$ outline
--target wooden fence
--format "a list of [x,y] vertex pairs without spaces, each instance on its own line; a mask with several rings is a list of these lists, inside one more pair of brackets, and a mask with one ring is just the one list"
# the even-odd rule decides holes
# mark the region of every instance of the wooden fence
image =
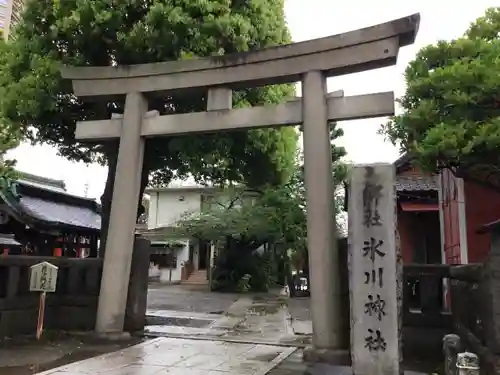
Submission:
[[411,264],[403,266],[403,353],[405,358],[418,359],[425,358],[439,360],[442,356],[442,338],[452,331],[452,315],[445,302],[446,298],[443,292],[443,288],[450,276],[450,266],[442,265]]
[[56,292],[47,294],[45,327],[48,329],[75,330],[91,330],[94,326],[102,269],[102,259],[76,259],[57,257],[42,257],[13,255],[0,258],[0,335],[5,336],[30,333],[36,331],[36,326],[39,302],[38,293],[29,292],[29,278],[30,266],[46,261],[56,265],[59,269]]
[[[456,333],[462,338],[465,348],[479,354],[486,368],[492,368],[496,358],[490,347],[495,342],[495,338],[487,338],[495,332],[495,315],[490,294],[494,287],[492,283],[496,278],[487,276],[492,274],[486,271],[484,266],[475,264],[463,266],[412,264],[403,266],[403,345],[404,357],[413,359],[432,358],[438,360],[442,358],[443,337],[450,333]],[[296,285],[296,296],[303,296],[309,293],[308,288],[303,289],[303,285],[309,285],[306,273],[294,278],[292,285]],[[345,292],[347,287],[347,277],[346,266],[341,271],[342,291]],[[343,314],[348,314],[349,300],[343,299]]]
[[499,332],[498,327],[500,323],[500,306],[495,305],[492,292],[500,290],[499,281],[491,271],[491,265],[488,261],[485,265],[475,264],[458,266],[451,269],[450,282],[452,300],[453,324],[454,332],[460,336],[463,349],[478,354],[481,360],[481,367],[484,374],[500,374]]
[[[87,331],[94,330],[103,263],[102,259],[92,258],[82,259],[58,257],[42,257],[14,255],[0,256],[0,337],[34,333],[36,329],[39,301],[38,293],[29,292],[29,275],[31,266],[44,261],[48,261],[59,268],[56,292],[47,294],[45,328],[52,330],[77,331]],[[147,294],[147,288],[149,264],[149,242],[142,239],[137,239],[133,258],[126,313],[126,328],[132,332],[144,328]]]

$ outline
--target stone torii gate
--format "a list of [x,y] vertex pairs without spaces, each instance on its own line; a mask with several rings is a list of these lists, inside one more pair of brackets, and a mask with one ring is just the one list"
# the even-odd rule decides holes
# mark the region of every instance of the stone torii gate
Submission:
[[[119,138],[120,142],[96,327],[96,331],[102,334],[122,332],[129,277],[145,139],[170,135],[224,131],[274,126],[303,125],[307,219],[313,329],[313,348],[324,354],[341,349],[341,338],[340,293],[338,271],[338,254],[335,237],[334,209],[332,200],[331,149],[327,122],[386,116],[394,114],[394,96],[391,92],[345,97],[327,94],[326,78],[395,65],[400,47],[413,44],[418,28],[420,16],[416,14],[367,28],[328,37],[255,51],[193,60],[115,67],[65,67],[62,72],[63,78],[72,79],[74,94],[85,100],[98,100],[104,97],[125,96],[124,117],[97,121],[85,121],[77,124],[76,137],[79,141],[102,141]],[[302,99],[272,106],[232,109],[232,89],[293,82],[302,81]],[[148,112],[147,96],[153,94],[173,94],[195,90],[208,92],[207,111],[160,116],[154,111]]]

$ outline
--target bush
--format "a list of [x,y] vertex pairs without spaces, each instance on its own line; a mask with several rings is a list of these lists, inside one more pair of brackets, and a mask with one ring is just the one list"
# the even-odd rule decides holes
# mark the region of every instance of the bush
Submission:
[[212,275],[212,284],[213,290],[224,292],[266,292],[276,283],[276,268],[271,255],[266,253],[261,255],[255,252],[249,253],[232,248],[225,250],[216,258]]
[[245,274],[238,282],[237,287],[237,291],[241,293],[244,293],[250,291],[251,287],[250,285],[250,281],[252,278],[252,276],[248,274]]

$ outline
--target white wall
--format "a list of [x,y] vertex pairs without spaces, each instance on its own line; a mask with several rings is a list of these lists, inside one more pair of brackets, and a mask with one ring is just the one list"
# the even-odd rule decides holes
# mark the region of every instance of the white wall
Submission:
[[[202,200],[202,195],[211,195],[213,196],[212,203],[215,207],[219,204],[226,206],[234,197],[234,195],[223,192],[208,191],[204,194],[203,190],[177,189],[168,189],[164,191],[150,193],[148,220],[148,229],[152,229],[160,227],[170,227],[174,225],[187,214],[195,214],[201,212]],[[189,261],[189,242],[187,239],[185,246],[177,251],[177,267],[171,270],[167,268],[159,270],[150,268],[150,276],[156,276],[159,274],[160,281],[165,282],[181,282],[181,277],[182,263]],[[194,246],[193,265],[197,270],[199,263],[199,251],[198,246]],[[243,199],[254,199],[251,195]],[[211,256],[210,263],[213,260]]]
[[[231,200],[235,198],[234,194],[226,192],[209,190],[204,193],[202,189],[198,190],[182,189],[168,189],[164,191],[150,193],[148,221],[148,229],[160,227],[171,226],[181,219],[183,215],[193,213],[200,213],[202,205],[202,195],[209,195],[214,197],[211,200],[213,207],[221,206],[227,206]],[[250,193],[242,199],[251,201],[255,197]],[[239,203],[234,204],[237,207]]]
[[199,191],[182,191],[175,190],[169,191],[154,192],[150,194],[150,203],[148,219],[148,229],[159,227],[171,226],[181,219],[184,214],[200,212],[201,206],[201,195]]
[[[160,282],[170,282],[177,283],[181,281],[181,277],[182,267],[183,263],[189,259],[189,247],[187,242],[183,248],[178,250],[177,257],[177,265],[175,269],[173,268],[170,270],[169,268],[161,269],[160,272]],[[169,275],[171,270],[171,276]]]

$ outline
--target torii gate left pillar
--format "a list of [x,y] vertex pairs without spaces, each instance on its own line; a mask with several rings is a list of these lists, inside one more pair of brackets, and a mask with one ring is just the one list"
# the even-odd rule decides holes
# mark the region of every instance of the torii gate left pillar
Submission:
[[[246,53],[179,62],[172,62],[124,67],[65,68],[62,77],[72,79],[75,94],[82,97],[126,96],[124,119],[89,121],[77,124],[76,139],[93,141],[120,138],[118,161],[112,205],[96,330],[101,333],[118,333],[122,331],[138,200],[144,138],[171,135],[225,131],[273,126],[304,125],[305,180],[307,203],[308,245],[310,257],[311,297],[314,351],[323,359],[342,349],[341,330],[338,253],[335,244],[335,232],[331,170],[331,153],[327,121],[337,121],[393,115],[394,111],[393,92],[345,97],[326,96],[326,77],[353,73],[395,64],[400,47],[413,43],[419,23],[419,14],[367,28],[325,38]],[[236,88],[296,82],[302,80],[303,94],[302,101],[294,100],[280,105],[249,108],[231,109],[231,90]],[[161,116],[147,116],[146,102],[143,95],[169,95],[188,90],[208,91],[207,112],[201,112]]]
[[[136,223],[144,153],[144,139],[141,135],[143,118],[148,110],[147,102],[143,94],[138,92],[133,92],[126,95],[124,116],[121,130],[112,202],[111,207],[106,250],[110,252],[105,257],[96,325],[96,331],[100,333],[114,333],[123,331],[125,312],[124,306],[126,306],[129,281],[131,269],[132,251],[127,250],[133,247]],[[115,296],[112,298],[101,298],[104,296]]]

